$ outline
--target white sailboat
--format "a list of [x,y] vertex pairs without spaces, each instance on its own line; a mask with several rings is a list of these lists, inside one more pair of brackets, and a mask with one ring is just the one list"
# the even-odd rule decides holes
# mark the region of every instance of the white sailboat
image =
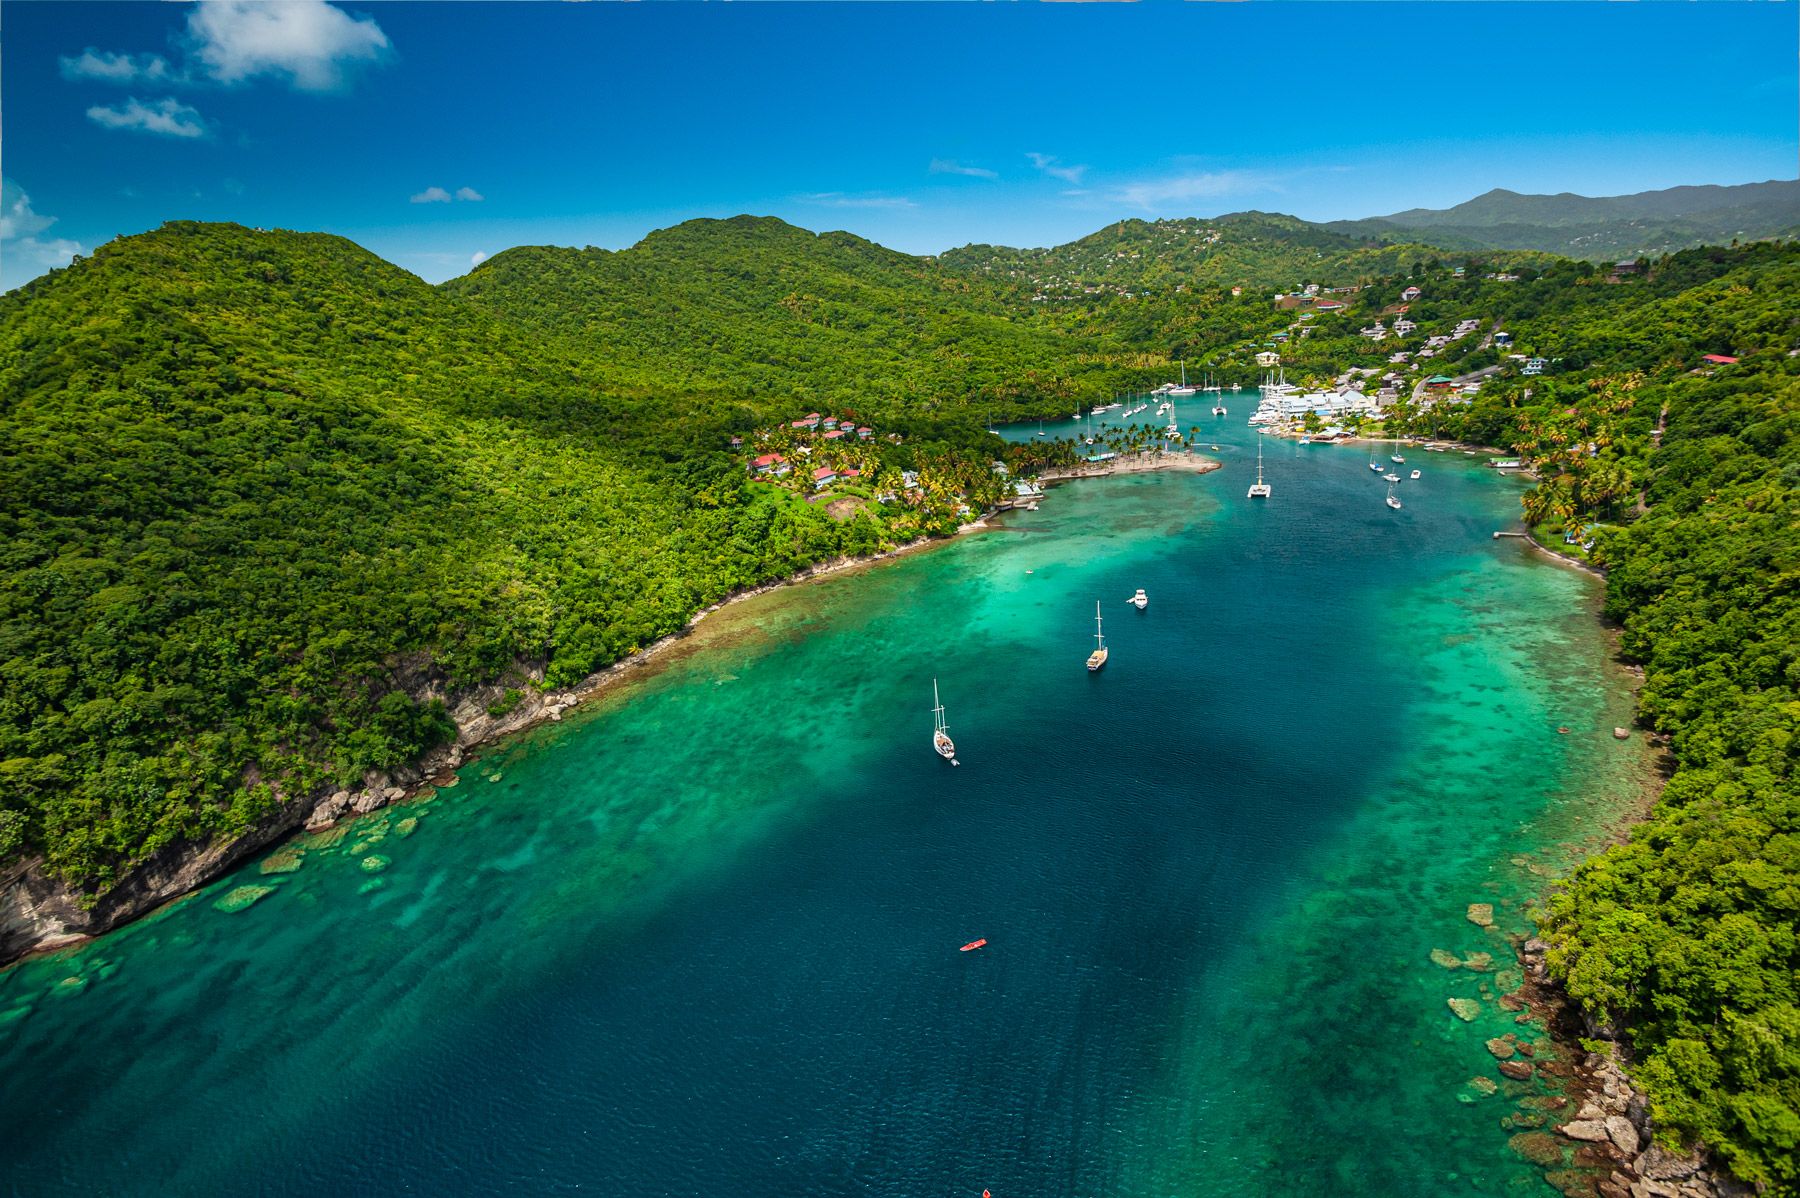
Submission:
[[1272,491],[1270,485],[1265,482],[1263,477],[1262,454],[1262,436],[1259,432],[1258,439],[1258,466],[1256,483],[1249,486],[1247,498],[1270,498]]
[[1096,601],[1096,647],[1087,658],[1087,668],[1089,672],[1097,672],[1107,663],[1109,652],[1104,642],[1099,602]]
[[1404,456],[1399,451],[1399,443],[1397,438],[1394,443],[1394,451],[1390,459],[1395,463],[1400,464],[1404,464],[1405,460]]
[[1133,597],[1128,601],[1140,611],[1147,607],[1147,594],[1143,588],[1138,588]]
[[1177,387],[1171,388],[1168,394],[1181,397],[1190,396],[1196,394],[1196,389],[1188,385],[1185,375],[1185,365],[1184,360],[1181,364],[1181,384]]
[[1209,384],[1205,390],[1219,394],[1220,398],[1216,400],[1212,408],[1212,414],[1216,416],[1227,416],[1228,412],[1222,398],[1222,388],[1209,374]]
[[935,725],[933,737],[933,747],[937,755],[955,765],[961,764],[955,756],[955,748],[952,740],[948,733],[945,711],[938,694],[937,681],[934,677],[934,707]]
[[1385,502],[1391,509],[1398,510],[1402,509],[1402,502],[1394,495],[1393,484],[1390,483]]
[[1375,441],[1371,440],[1371,455],[1369,463],[1369,468],[1374,472],[1381,473],[1381,468],[1377,459],[1377,453]]

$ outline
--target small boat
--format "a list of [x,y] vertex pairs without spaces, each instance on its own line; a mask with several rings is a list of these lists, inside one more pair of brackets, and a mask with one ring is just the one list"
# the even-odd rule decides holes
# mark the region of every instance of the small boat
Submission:
[[1259,432],[1258,447],[1258,467],[1256,483],[1250,486],[1247,494],[1247,498],[1271,498],[1271,487],[1264,480],[1263,476],[1261,436]]
[[1140,611],[1144,610],[1147,606],[1148,601],[1146,593],[1143,588],[1138,588],[1132,598],[1128,601]]
[[1397,474],[1390,472],[1382,475],[1383,480],[1392,483],[1396,483],[1401,480]]
[[933,747],[937,755],[955,765],[961,764],[955,756],[955,747],[947,729],[947,721],[944,708],[938,696],[937,682],[934,677],[934,705],[935,725],[933,737]]
[[1087,658],[1087,668],[1089,672],[1096,672],[1102,668],[1108,660],[1109,652],[1104,643],[1099,603],[1096,601],[1096,647]]
[[970,952],[984,947],[988,942],[986,938],[980,938],[961,946],[959,951],[964,952]]
[[1421,470],[1415,468],[1410,473],[1410,480],[1419,480],[1421,477]]
[[1398,510],[1402,509],[1402,502],[1394,495],[1392,485],[1390,484],[1385,502],[1391,509]]
[[1196,388],[1189,386],[1185,376],[1185,365],[1184,360],[1181,364],[1181,386],[1171,388],[1168,393],[1174,396],[1191,396],[1196,393]]

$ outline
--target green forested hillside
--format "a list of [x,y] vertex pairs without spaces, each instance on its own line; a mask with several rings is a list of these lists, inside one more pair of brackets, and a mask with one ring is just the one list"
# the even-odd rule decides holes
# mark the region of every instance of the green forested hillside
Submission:
[[[843,523],[789,494],[749,483],[727,437],[809,398],[805,386],[736,386],[808,341],[770,332],[716,348],[697,382],[664,374],[682,348],[643,351],[609,327],[593,342],[562,338],[417,280],[338,237],[176,223],[105,247],[90,260],[0,299],[0,855],[42,850],[57,873],[96,887],[169,840],[239,830],[271,801],[270,782],[287,792],[406,759],[446,733],[443,713],[395,691],[397,669],[420,659],[451,682],[492,678],[522,659],[543,661],[551,682],[572,680],[680,626],[700,605],[839,551],[874,549],[902,530],[873,510]],[[962,456],[985,467],[994,450],[973,416],[941,428],[914,412],[904,446],[881,445],[901,466]],[[983,324],[996,357],[1060,366],[1050,350],[973,306],[931,319]],[[688,346],[726,328],[664,307],[628,326],[626,333]],[[803,379],[856,366],[833,333]],[[845,251],[874,258],[878,274],[904,272],[904,260],[864,244]],[[920,374],[951,395],[955,371],[926,354]]]
[[1093,335],[1075,343],[1044,314],[1018,309],[992,284],[953,275],[846,233],[814,234],[772,218],[739,217],[727,221],[697,220],[655,233],[622,252],[526,246],[497,255],[443,289],[503,316],[512,324],[568,341],[576,352],[607,361],[641,393],[753,404],[793,396],[813,405],[847,404],[872,414],[980,402],[1000,417],[1068,408],[1078,395],[1095,399],[1115,382],[1105,339]]
[[1308,282],[1331,286],[1409,273],[1413,265],[1440,257],[1442,251],[1430,245],[1406,243],[1391,235],[1350,235],[1281,214],[1247,212],[1210,219],[1126,220],[1062,246],[1034,250],[975,244],[946,252],[937,260],[954,273],[1004,284],[1042,297],[1045,303],[1093,294],[1167,293],[1182,289],[1239,286],[1261,292],[1296,288]]

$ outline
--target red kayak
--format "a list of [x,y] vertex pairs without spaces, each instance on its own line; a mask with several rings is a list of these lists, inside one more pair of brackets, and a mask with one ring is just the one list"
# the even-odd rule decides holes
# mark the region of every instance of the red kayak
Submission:
[[985,938],[981,938],[963,945],[959,951],[967,952],[982,948],[988,943]]

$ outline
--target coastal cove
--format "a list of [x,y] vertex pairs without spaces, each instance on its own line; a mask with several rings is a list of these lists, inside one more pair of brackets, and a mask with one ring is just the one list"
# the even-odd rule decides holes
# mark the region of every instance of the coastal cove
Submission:
[[[648,670],[632,670],[585,705],[464,765],[454,785],[298,842],[131,927],[0,974],[0,1065],[15,1082],[0,1092],[6,1174],[22,1192],[341,1192],[980,1193],[1537,1193],[1540,1171],[1511,1150],[1500,1122],[1538,1083],[1484,1096],[1469,1080],[1499,1077],[1484,1040],[1524,1028],[1497,1001],[1527,906],[1655,782],[1647,748],[1610,735],[1631,720],[1630,678],[1610,661],[1595,582],[1491,532],[1516,520],[1518,484],[1453,455],[1419,455],[1425,474],[1391,513],[1356,449],[1265,444],[1274,498],[1247,504],[1255,437],[1221,420],[1209,473],[1146,472],[1055,487],[1037,511],[1004,514],[990,533],[721,607]],[[929,754],[929,695],[938,679],[963,763],[953,770]],[[1114,658],[1097,677],[1081,669],[1101,601]],[[1492,971],[1434,965],[1433,951],[1495,961]],[[271,888],[241,911],[216,905],[245,886]],[[1468,904],[1493,905],[1492,929],[1468,921]],[[1140,585],[1152,599],[1142,614],[1121,602]],[[1476,1004],[1465,1024],[1446,1000]]]

